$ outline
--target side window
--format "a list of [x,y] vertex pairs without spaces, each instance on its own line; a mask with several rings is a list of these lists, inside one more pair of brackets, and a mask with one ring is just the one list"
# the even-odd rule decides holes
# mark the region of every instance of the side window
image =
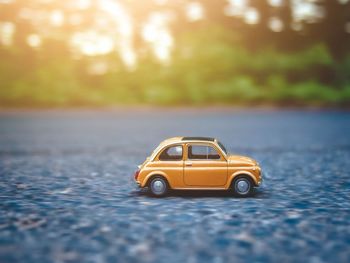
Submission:
[[163,150],[159,157],[159,160],[168,161],[178,160],[182,160],[183,152],[182,146],[178,145],[179,146],[171,146]]
[[203,160],[214,159],[220,159],[220,155],[218,154],[217,150],[210,146],[198,145],[190,145],[188,148],[188,158],[191,159]]

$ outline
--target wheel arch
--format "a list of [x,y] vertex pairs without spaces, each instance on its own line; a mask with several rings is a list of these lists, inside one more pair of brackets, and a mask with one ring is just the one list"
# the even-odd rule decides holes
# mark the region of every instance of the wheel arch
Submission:
[[148,186],[149,183],[153,177],[159,176],[164,178],[167,182],[170,188],[172,188],[168,175],[166,173],[159,171],[156,171],[149,173],[146,177],[144,181],[144,184],[141,186],[144,187]]
[[232,183],[235,179],[236,178],[239,176],[246,176],[251,179],[254,184],[254,186],[257,186],[258,184],[258,182],[255,176],[251,173],[247,171],[238,171],[234,173],[230,176],[228,187],[230,188],[232,184]]

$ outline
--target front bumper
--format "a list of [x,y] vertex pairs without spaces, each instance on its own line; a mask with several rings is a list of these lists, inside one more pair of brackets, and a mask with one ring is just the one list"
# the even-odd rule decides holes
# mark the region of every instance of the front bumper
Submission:
[[263,179],[263,173],[260,167],[258,167],[259,172],[258,175],[257,180],[258,178],[257,182],[257,186],[261,186]]
[[258,177],[258,182],[257,186],[261,186],[263,182],[263,174],[261,171]]

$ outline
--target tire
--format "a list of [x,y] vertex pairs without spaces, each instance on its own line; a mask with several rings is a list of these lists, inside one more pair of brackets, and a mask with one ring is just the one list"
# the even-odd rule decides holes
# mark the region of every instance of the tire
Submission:
[[232,187],[234,194],[235,195],[239,197],[246,197],[251,195],[253,188],[254,185],[253,184],[252,180],[247,176],[237,176],[239,177],[235,178],[232,184]]
[[161,197],[166,195],[169,189],[168,183],[167,183],[166,179],[160,176],[157,176],[152,178],[149,184],[149,189],[151,194],[158,197]]

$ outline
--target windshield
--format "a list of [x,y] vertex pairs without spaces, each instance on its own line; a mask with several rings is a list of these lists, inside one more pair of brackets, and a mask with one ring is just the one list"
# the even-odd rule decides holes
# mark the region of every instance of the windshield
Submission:
[[217,141],[218,144],[224,153],[227,155],[227,151],[223,144],[219,141]]

